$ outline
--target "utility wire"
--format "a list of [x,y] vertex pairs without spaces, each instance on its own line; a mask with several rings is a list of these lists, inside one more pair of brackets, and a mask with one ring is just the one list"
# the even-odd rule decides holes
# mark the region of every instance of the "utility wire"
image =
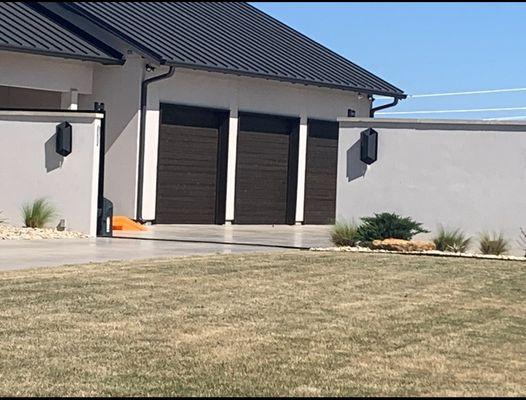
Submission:
[[[480,94],[507,93],[505,92],[522,92],[526,91],[526,88],[510,88],[506,89],[499,89],[483,90],[473,91],[455,92],[437,93],[423,94],[419,94],[407,95],[407,99],[416,98],[436,97],[451,96],[473,95]],[[376,99],[389,99],[392,97],[381,96],[377,96]]]
[[[396,111],[378,112],[377,114],[383,115],[426,114],[457,113],[481,112],[494,111],[503,111],[526,110],[526,107],[507,107],[505,108],[472,109],[433,110],[405,111]],[[444,97],[446,96],[458,96],[482,94],[507,93],[512,92],[525,92],[526,88],[509,88],[505,89],[501,89],[479,90],[475,91],[453,92],[438,93],[418,94],[408,95],[407,99],[416,98]],[[526,116],[518,116],[516,117],[511,117],[489,118],[484,120],[496,120],[519,119],[526,118]],[[379,96],[376,99],[388,99],[391,97]]]
[[393,115],[416,114],[428,114],[451,113],[464,113],[477,112],[500,111],[507,111],[522,110],[526,110],[526,107],[508,107],[504,108],[494,108],[472,109],[461,109],[439,110],[429,110],[407,111],[401,111],[381,112],[375,113],[378,115]]
[[490,121],[498,121],[513,120],[517,120],[526,119],[526,115],[521,116],[505,117],[491,118],[487,118],[483,120]]

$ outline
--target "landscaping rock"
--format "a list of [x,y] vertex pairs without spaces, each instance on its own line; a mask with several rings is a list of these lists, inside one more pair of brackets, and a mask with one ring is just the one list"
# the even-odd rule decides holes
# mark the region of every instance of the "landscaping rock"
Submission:
[[340,246],[342,247],[335,246],[333,247],[316,247],[310,248],[310,251],[335,252],[350,252],[361,253],[384,254],[396,254],[411,255],[424,256],[441,257],[466,258],[496,260],[513,261],[521,261],[526,262],[526,257],[522,257],[509,255],[494,255],[486,254],[464,253],[441,251],[437,250],[423,251],[402,251],[376,250],[368,248],[362,247]]
[[436,250],[436,246],[433,242],[419,241],[411,241],[399,239],[388,238],[383,240],[373,240],[371,247],[372,249],[381,250],[398,251],[402,252],[411,251],[431,251]]
[[0,224],[0,240],[28,240],[51,239],[83,238],[87,238],[87,235],[79,232],[69,231],[58,231],[57,229],[47,228],[35,228],[17,227],[6,224]]

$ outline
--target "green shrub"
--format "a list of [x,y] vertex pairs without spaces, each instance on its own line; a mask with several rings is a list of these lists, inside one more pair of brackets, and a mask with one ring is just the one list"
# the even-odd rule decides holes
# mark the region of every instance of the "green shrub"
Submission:
[[1,213],[2,215],[2,211],[0,211],[0,224],[5,223],[6,221],[6,219],[2,218]]
[[458,229],[454,230],[447,230],[440,226],[438,234],[433,241],[436,246],[437,250],[444,251],[457,252],[464,253],[468,248],[470,244],[472,239],[470,237],[466,237],[462,231]]
[[398,239],[409,240],[416,234],[429,232],[422,227],[422,224],[414,221],[408,217],[402,217],[393,213],[381,213],[379,214],[375,214],[374,217],[366,217],[362,218],[362,223],[357,230],[357,235],[359,242],[365,245],[369,245],[374,240],[381,240],[389,238],[394,238]]
[[482,254],[501,255],[507,253],[509,250],[509,244],[508,240],[503,237],[502,234],[496,235],[495,233],[491,234],[487,233],[482,233],[480,239],[480,244],[479,248]]
[[23,219],[26,227],[37,228],[43,228],[56,214],[55,208],[44,198],[40,198],[33,201],[24,205],[22,209]]
[[332,226],[331,233],[331,240],[334,245],[339,246],[356,246],[357,242],[357,228],[356,224],[352,223],[337,222]]

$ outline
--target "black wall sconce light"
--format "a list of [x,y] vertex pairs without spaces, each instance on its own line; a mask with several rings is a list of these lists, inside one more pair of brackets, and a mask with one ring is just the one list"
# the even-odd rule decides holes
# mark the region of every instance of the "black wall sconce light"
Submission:
[[69,155],[72,151],[72,127],[70,123],[66,122],[62,122],[62,123],[56,126],[56,152],[61,155],[65,157]]
[[369,165],[373,163],[377,160],[378,144],[378,134],[373,128],[369,128],[361,132],[361,155],[360,160]]

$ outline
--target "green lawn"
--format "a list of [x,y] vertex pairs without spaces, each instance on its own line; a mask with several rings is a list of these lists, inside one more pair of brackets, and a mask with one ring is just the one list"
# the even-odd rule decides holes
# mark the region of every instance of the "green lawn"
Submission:
[[284,253],[181,258],[161,261],[113,263],[0,273],[0,395],[234,395],[314,396],[321,395],[422,395],[526,395],[526,263],[512,262],[372,254],[292,252]]

